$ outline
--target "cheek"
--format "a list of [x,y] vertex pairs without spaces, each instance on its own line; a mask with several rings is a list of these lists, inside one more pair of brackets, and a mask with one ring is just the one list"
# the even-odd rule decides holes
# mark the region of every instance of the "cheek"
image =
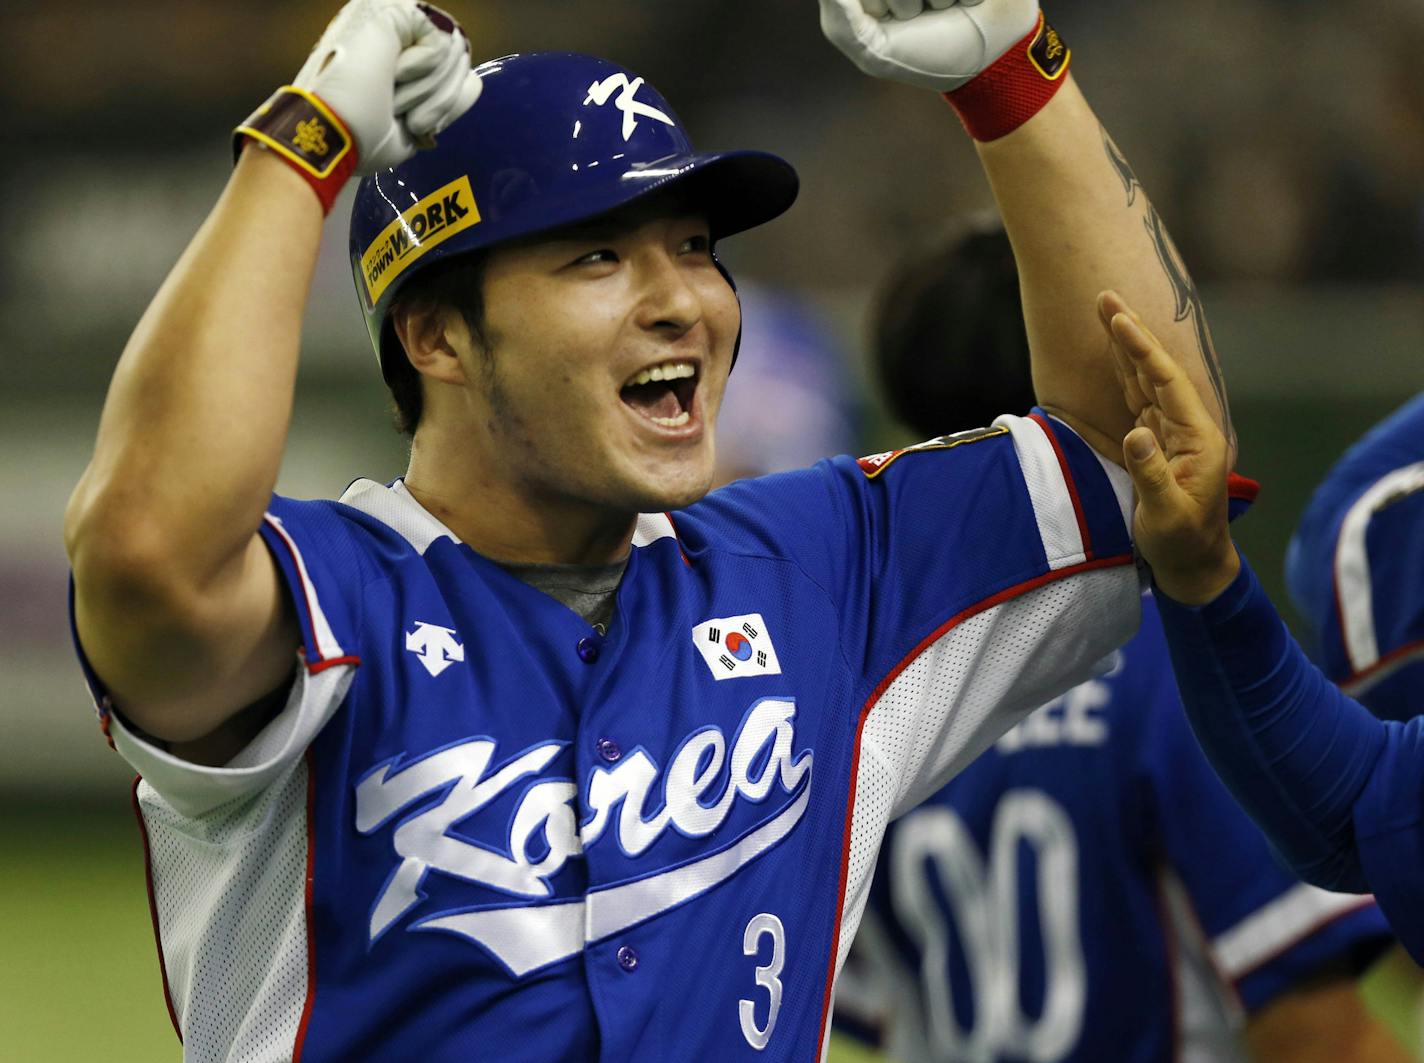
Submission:
[[729,351],[741,327],[741,308],[737,295],[730,285],[721,275],[717,273],[715,285],[704,295],[704,305],[707,318],[717,340],[728,347]]

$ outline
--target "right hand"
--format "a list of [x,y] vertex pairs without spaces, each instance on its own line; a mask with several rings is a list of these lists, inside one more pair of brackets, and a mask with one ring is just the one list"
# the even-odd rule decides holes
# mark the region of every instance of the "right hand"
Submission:
[[1154,582],[1168,596],[1184,604],[1201,606],[1230,586],[1241,566],[1229,533],[1227,483],[1229,452],[1226,440],[1185,371],[1116,292],[1104,292],[1098,299],[1099,318],[1108,336],[1123,397],[1137,424],[1123,439],[1123,462],[1132,479],[1137,498],[1132,531],[1137,547],[1152,569]]
[[468,39],[454,19],[437,8],[414,0],[349,0],[327,27],[292,84],[315,94],[343,121],[355,139],[358,155],[356,174],[370,174],[402,163],[465,112],[481,94],[481,80],[471,69]]
[[820,0],[822,33],[862,71],[873,76],[895,80],[941,92],[953,91],[975,77],[1035,28],[1039,15],[1039,0]]

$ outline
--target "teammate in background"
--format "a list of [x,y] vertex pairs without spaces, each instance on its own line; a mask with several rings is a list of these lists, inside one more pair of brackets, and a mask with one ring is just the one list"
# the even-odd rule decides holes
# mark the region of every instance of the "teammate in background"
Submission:
[[1230,461],[1226,441],[1161,342],[1127,312],[1104,318],[1127,403],[1140,423],[1125,439],[1124,455],[1139,496],[1132,523],[1143,555],[1150,564],[1180,691],[1192,727],[1218,774],[1302,878],[1327,888],[1374,893],[1392,927],[1417,963],[1424,958],[1424,717],[1382,721],[1335,686],[1302,653],[1231,541],[1222,494]]
[[[712,492],[715,421],[740,330],[736,297],[715,244],[788,208],[797,187],[790,165],[762,152],[695,153],[668,102],[635,73],[587,56],[531,52],[470,67],[466,36],[444,12],[405,0],[352,0],[331,23],[296,79],[238,128],[239,159],[223,195],[141,320],[116,369],[90,463],[67,512],[75,629],[114,746],[143,774],[134,799],[147,835],[156,930],[175,1022],[191,1058],[340,1060],[811,1059],[824,1043],[835,977],[859,920],[882,831],[1037,704],[1084,679],[1137,625],[1140,593],[1127,530],[1120,441],[1129,428],[1096,318],[1130,296],[1171,339],[1228,435],[1230,422],[1199,302],[1156,215],[1067,72],[1068,50],[1029,0],[896,2],[893,20],[876,0],[821,0],[827,36],[866,71],[949,93],[977,147],[1019,255],[1041,412],[941,444],[859,463],[847,457]],[[351,217],[351,262],[365,321],[413,446],[407,475],[389,486],[358,479],[336,503],[274,497],[322,214],[352,170],[363,175]]]
[[742,311],[744,338],[738,356],[736,373],[729,377],[718,424],[717,460],[714,487],[743,478],[804,467],[824,457],[853,450],[856,438],[847,356],[843,344],[809,302],[791,292],[738,282],[738,296]]
[[1424,396],[1420,394],[1369,432],[1335,465],[1314,494],[1302,518],[1287,555],[1287,581],[1297,605],[1312,624],[1316,638],[1311,653],[1326,675],[1379,716],[1405,721],[1418,712],[1424,683],[1424,496]]
[[[1216,778],[1187,728],[1151,595],[1144,597],[1143,628],[1120,652],[1111,670],[1037,709],[921,806],[889,825],[852,962],[861,962],[860,999],[837,997],[836,1025],[863,1040],[872,1037],[894,1057],[906,1061],[1062,1061],[1254,1060],[1298,1063],[1409,1058],[1364,1008],[1352,977],[1391,940],[1384,919],[1370,900],[1304,885],[1279,867],[1262,836]],[[982,218],[935,252],[906,260],[886,283],[873,328],[872,360],[890,411],[920,437],[982,422],[1032,401],[1029,357],[1012,251],[998,223]],[[865,986],[879,984],[884,994],[864,998]]]

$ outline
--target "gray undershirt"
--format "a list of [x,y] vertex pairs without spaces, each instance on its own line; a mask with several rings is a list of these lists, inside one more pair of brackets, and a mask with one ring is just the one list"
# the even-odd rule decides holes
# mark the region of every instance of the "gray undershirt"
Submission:
[[606,634],[613,615],[617,589],[627,565],[625,558],[615,563],[603,565],[519,563],[499,562],[502,568],[530,586],[550,596],[573,611],[602,634]]

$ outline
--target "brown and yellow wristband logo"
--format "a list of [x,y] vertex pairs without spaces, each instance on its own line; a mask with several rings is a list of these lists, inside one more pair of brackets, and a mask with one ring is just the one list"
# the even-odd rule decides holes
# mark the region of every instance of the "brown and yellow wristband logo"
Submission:
[[1033,65],[1046,80],[1056,81],[1067,69],[1072,52],[1056,31],[1049,24],[1041,14],[1038,30],[1028,48],[1027,55]]
[[293,86],[283,86],[234,131],[238,148],[244,135],[260,141],[318,179],[325,179],[352,149],[351,139],[343,124],[315,95]]
[[383,229],[361,254],[360,264],[369,306],[374,306],[388,286],[418,258],[447,239],[481,221],[468,176],[462,176],[432,192],[409,207]]

